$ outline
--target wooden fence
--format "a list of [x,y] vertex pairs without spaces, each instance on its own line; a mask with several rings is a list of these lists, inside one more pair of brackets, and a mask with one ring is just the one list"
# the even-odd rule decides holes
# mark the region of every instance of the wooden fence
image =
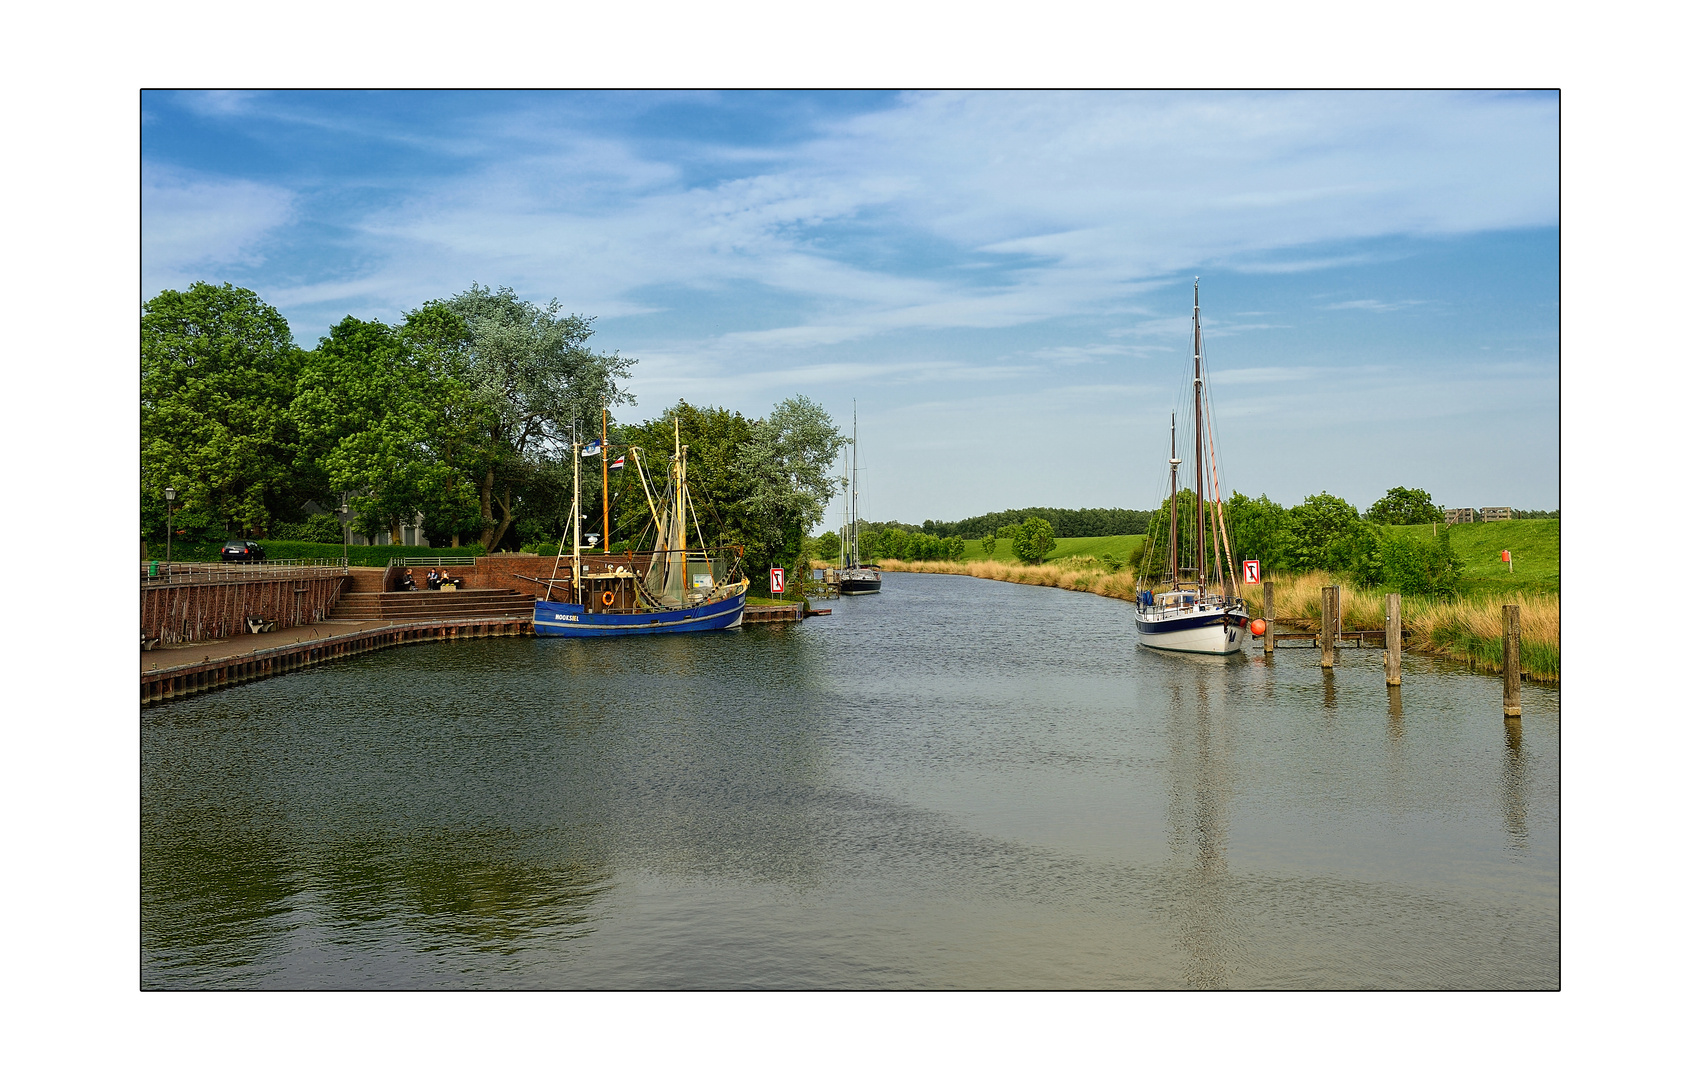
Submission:
[[141,591],[141,627],[144,643],[176,644],[229,638],[248,632],[250,619],[281,629],[325,620],[348,580],[345,572],[304,571],[296,574],[273,572],[259,580],[145,585]]

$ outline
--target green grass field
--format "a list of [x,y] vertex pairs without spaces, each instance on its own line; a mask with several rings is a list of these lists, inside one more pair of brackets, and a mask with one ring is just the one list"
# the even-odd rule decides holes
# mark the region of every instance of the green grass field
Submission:
[[[1145,542],[1143,534],[1101,537],[1057,538],[1055,548],[1048,553],[1044,561],[1050,563],[1072,556],[1100,557],[1110,556],[1118,560],[1125,566],[1129,565],[1131,555],[1137,558]],[[1021,562],[1014,555],[1010,539],[999,539],[994,553],[989,556],[984,553],[979,540],[967,541],[965,556],[968,561],[990,560],[1012,564]]]
[[[1466,595],[1489,595],[1516,590],[1532,593],[1559,593],[1560,528],[1558,519],[1524,519],[1509,521],[1476,523],[1436,527],[1448,530],[1452,549],[1464,562],[1461,578],[1461,592]],[[1426,538],[1434,534],[1431,526],[1388,526],[1393,533],[1410,532]],[[1510,573],[1500,554],[1502,550],[1511,551],[1513,558]]]

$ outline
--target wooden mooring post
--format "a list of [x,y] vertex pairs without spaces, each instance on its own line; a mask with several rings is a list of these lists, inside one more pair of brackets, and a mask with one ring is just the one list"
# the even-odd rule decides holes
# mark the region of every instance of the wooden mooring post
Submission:
[[1327,585],[1322,587],[1319,644],[1321,655],[1320,667],[1333,669],[1335,638],[1339,597],[1339,586]]
[[1266,624],[1263,639],[1263,650],[1268,657],[1274,654],[1276,641],[1274,619],[1273,581],[1265,580],[1263,584],[1263,599],[1262,616]]
[[1521,644],[1520,607],[1516,605],[1503,605],[1503,686],[1504,716],[1510,718],[1521,717]]
[[1386,608],[1384,638],[1384,655],[1386,684],[1391,687],[1401,686],[1401,596],[1397,593],[1389,593],[1386,598]]

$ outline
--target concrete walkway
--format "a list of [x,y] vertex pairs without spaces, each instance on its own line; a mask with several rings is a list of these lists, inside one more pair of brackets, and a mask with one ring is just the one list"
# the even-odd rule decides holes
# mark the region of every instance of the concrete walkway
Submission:
[[233,638],[193,642],[176,645],[158,645],[153,650],[140,652],[142,673],[217,660],[226,660],[300,642],[333,638],[377,628],[414,622],[419,620],[323,620],[315,623],[259,634],[247,634]]

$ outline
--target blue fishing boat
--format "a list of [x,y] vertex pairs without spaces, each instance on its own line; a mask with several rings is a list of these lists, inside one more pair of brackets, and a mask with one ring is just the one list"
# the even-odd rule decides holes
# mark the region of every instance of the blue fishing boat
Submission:
[[[543,599],[534,602],[534,633],[540,636],[597,637],[732,629],[741,626],[748,583],[739,566],[737,549],[710,549],[703,543],[700,525],[697,530],[698,547],[687,547],[687,522],[697,523],[686,480],[686,448],[680,444],[676,420],[676,450],[669,464],[668,481],[655,492],[636,446],[628,451],[650,509],[655,538],[648,552],[619,555],[586,555],[580,534],[579,447],[574,447],[575,475],[573,512]],[[569,575],[560,574],[569,531],[573,542]],[[601,443],[594,452],[607,452]]]

